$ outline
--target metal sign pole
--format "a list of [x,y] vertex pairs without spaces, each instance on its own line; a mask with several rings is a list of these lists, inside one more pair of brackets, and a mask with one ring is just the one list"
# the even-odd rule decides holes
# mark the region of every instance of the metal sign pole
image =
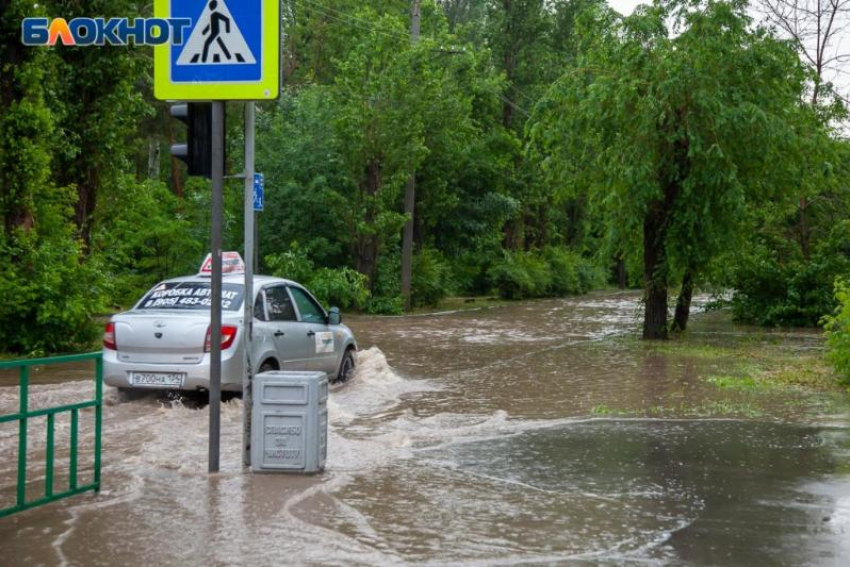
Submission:
[[253,373],[251,355],[253,324],[254,293],[253,288],[254,258],[254,154],[255,102],[247,102],[245,106],[245,132],[244,229],[245,293],[243,323],[243,345],[244,355],[243,394],[243,462],[245,466],[251,466],[251,434],[252,392]]
[[210,360],[209,414],[209,473],[219,472],[220,449],[221,361],[222,286],[222,229],[224,154],[224,121],[225,103],[221,101],[212,101],[212,160],[212,196],[211,243],[212,265],[211,292],[211,314],[210,333],[211,337]]

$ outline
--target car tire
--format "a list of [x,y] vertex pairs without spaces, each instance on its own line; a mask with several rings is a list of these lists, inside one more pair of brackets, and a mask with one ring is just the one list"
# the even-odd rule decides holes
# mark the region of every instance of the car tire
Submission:
[[271,371],[278,370],[277,366],[274,362],[266,360],[260,367],[258,374],[261,373]]
[[338,374],[331,383],[336,384],[343,383],[351,379],[355,369],[356,363],[352,349],[347,349],[341,362]]

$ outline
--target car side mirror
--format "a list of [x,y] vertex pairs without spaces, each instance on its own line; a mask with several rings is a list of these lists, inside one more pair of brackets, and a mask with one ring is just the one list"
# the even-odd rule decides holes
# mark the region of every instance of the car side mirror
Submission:
[[332,307],[329,312],[328,317],[328,325],[337,325],[341,323],[341,315],[339,309],[336,307]]

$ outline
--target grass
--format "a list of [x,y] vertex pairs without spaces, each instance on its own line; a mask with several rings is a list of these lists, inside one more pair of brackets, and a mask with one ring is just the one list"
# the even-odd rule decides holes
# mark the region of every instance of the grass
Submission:
[[722,344],[699,342],[688,336],[664,342],[645,342],[632,339],[640,344],[646,352],[700,360],[716,359],[725,363],[726,370],[723,374],[706,376],[706,381],[720,389],[743,391],[764,391],[782,388],[790,388],[826,392],[847,391],[826,359],[824,349],[820,347],[793,351],[783,344],[781,338],[756,332],[753,336],[736,337],[734,344]]
[[[680,378],[666,386],[672,389],[652,407],[620,408],[601,404],[592,408],[591,414],[601,416],[693,417],[776,418],[815,418],[846,410],[850,389],[842,385],[825,355],[825,345],[820,335],[812,333],[796,335],[755,331],[742,333],[735,329],[728,333],[714,331],[688,334],[665,341],[643,341],[634,336],[611,338],[627,350],[649,357],[659,357],[665,360],[664,367],[669,372],[677,368],[683,368]],[[672,398],[688,391],[687,402]],[[704,387],[694,390],[695,380]]]
[[734,417],[756,418],[763,417],[767,414],[750,402],[736,402],[725,400],[709,400],[696,405],[681,404],[668,406],[658,405],[640,409],[624,409],[612,408],[604,404],[595,405],[591,410],[592,415],[600,417],[649,417],[666,418],[670,417],[687,418]]

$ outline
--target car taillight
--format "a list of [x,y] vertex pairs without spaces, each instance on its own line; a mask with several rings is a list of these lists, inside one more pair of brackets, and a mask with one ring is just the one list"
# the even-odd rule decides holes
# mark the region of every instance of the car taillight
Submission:
[[105,326],[103,338],[103,347],[108,349],[117,351],[117,347],[115,333],[115,326],[113,322],[108,322]]
[[[237,332],[237,327],[230,325],[222,325],[221,330],[221,349],[225,350],[233,345]],[[211,328],[208,326],[204,346],[204,352],[211,352]]]

